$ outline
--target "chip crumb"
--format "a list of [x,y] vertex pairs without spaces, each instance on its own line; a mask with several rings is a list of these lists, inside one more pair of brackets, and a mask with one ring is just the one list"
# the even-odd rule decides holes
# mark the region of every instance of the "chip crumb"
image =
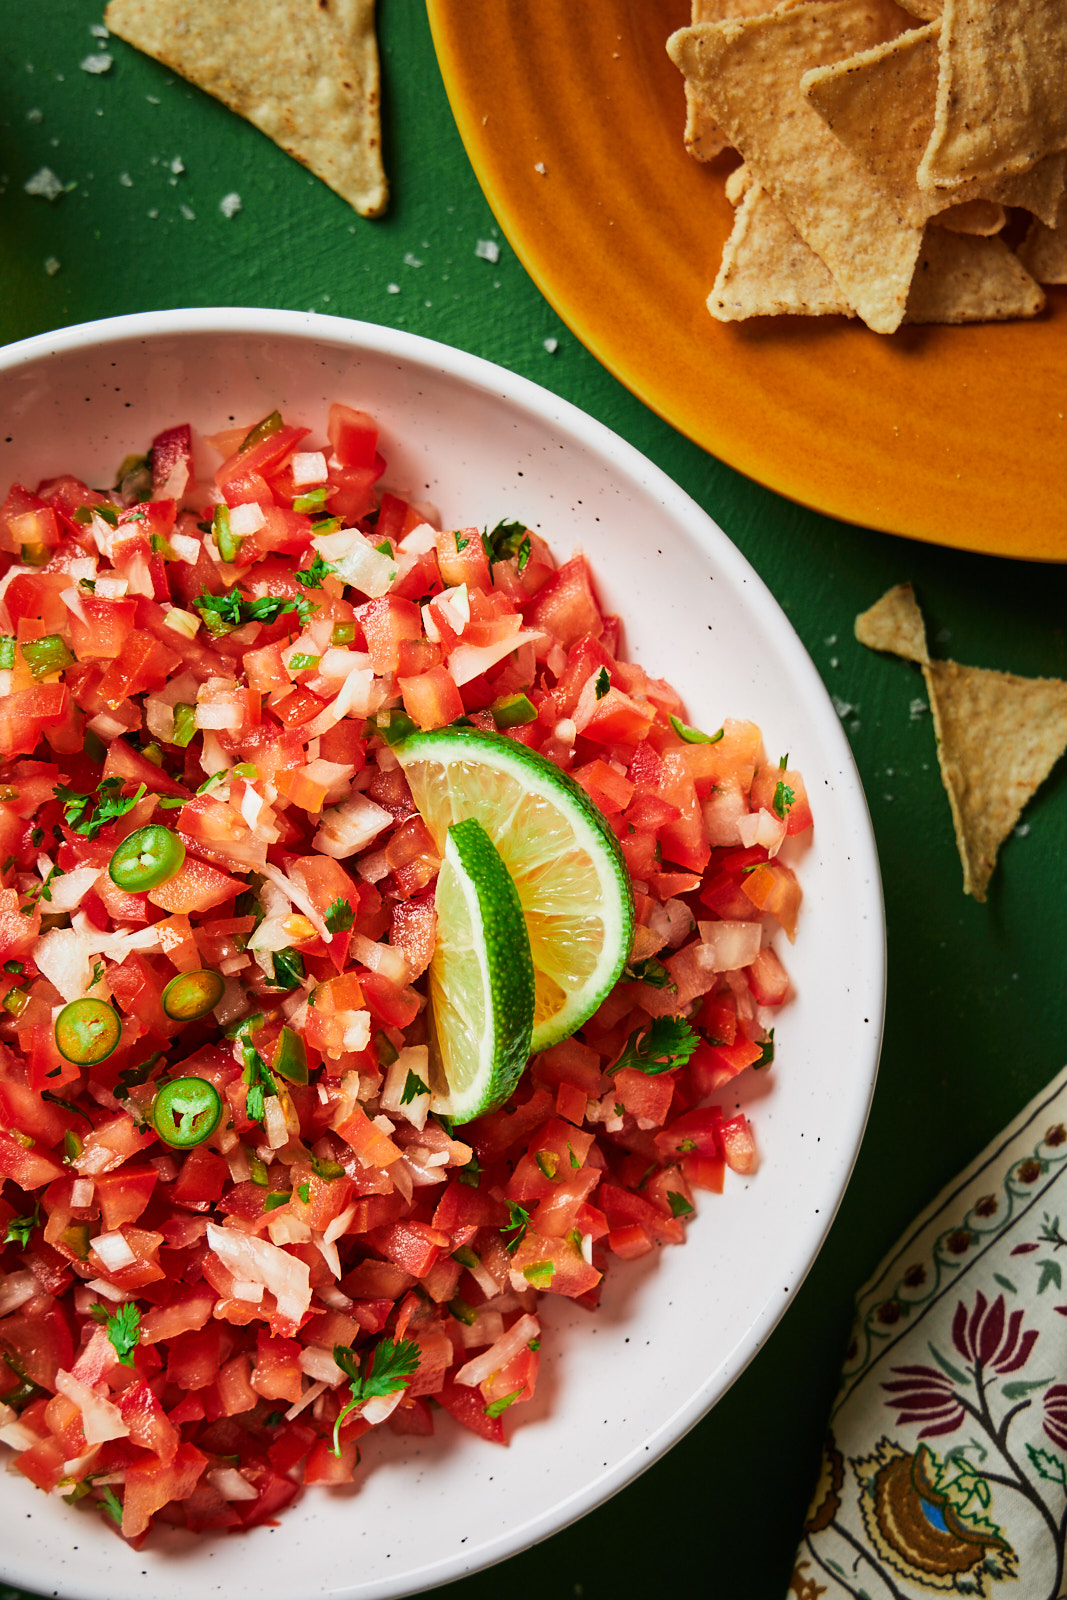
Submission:
[[243,209],[241,197],[236,191],[231,191],[222,197],[219,203],[219,209],[227,219],[231,218]]
[[118,180],[119,184],[125,187],[133,187],[133,179],[127,171],[121,171],[118,176]]
[[64,191],[64,184],[51,168],[45,166],[38,169],[22,186],[27,194],[44,198],[53,203]]
[[169,168],[172,174],[179,175],[186,171],[184,163],[180,156],[175,156],[169,164]]
[[60,261],[54,256],[48,256],[42,264],[47,275],[52,276],[59,272],[61,265]]
[[559,344],[558,338],[550,337],[543,340],[543,347],[548,354],[553,354],[558,350]]
[[535,163],[534,170],[540,175],[545,176],[547,170],[544,162],[540,161]]
[[400,294],[400,284],[391,281],[387,286],[387,292],[390,294]]
[[404,264],[414,268],[420,268],[423,264],[421,258],[416,257],[411,251],[405,253],[403,260]]
[[101,75],[107,73],[113,65],[113,60],[107,51],[87,54],[79,63],[80,69],[91,75]]
[[181,204],[180,209],[181,215],[187,220],[191,221],[196,220],[196,215],[193,209],[186,204]]
[[846,719],[857,708],[851,703],[836,695],[833,695],[832,700],[835,711],[842,720]]
[[496,241],[492,240],[479,239],[476,244],[474,253],[478,257],[492,263],[498,262],[500,255],[500,248]]
[[911,721],[918,721],[928,712],[929,708],[927,702],[920,697],[916,697],[911,700],[909,707],[909,715]]
[[1021,822],[1013,830],[1014,835],[1021,838],[1029,835],[1031,831],[1032,825],[1027,822]]
[[27,110],[26,115],[26,122],[33,124],[40,124],[43,120],[43,111],[38,107],[34,107]]

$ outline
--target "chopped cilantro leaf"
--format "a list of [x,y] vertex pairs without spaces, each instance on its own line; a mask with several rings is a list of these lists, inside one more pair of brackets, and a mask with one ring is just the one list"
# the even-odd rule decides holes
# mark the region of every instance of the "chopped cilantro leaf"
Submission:
[[677,1192],[668,1190],[667,1197],[672,1214],[675,1218],[693,1213],[694,1207],[684,1196]]
[[401,1097],[401,1105],[407,1104],[420,1096],[430,1092],[428,1084],[413,1070],[409,1070]]
[[350,902],[347,898],[337,897],[327,910],[324,921],[331,934],[351,929],[354,923],[354,912]]
[[461,552],[466,548],[470,541],[469,536],[464,535],[457,532],[455,535],[456,551]]
[[381,1340],[367,1356],[363,1373],[359,1371],[358,1360],[353,1350],[342,1345],[335,1345],[333,1352],[335,1362],[349,1380],[351,1398],[339,1413],[334,1427],[332,1452],[336,1456],[340,1456],[340,1428],[346,1416],[366,1400],[387,1396],[405,1388],[419,1366],[421,1352],[418,1344],[410,1340],[395,1341],[387,1338]]
[[263,596],[250,600],[234,588],[221,595],[213,595],[203,591],[192,603],[200,613],[209,631],[217,636],[224,635],[253,620],[269,625],[286,613],[295,612],[302,627],[307,624],[315,604],[302,596],[293,597]]
[[630,1036],[620,1057],[609,1070],[613,1073],[625,1067],[634,1068],[648,1075],[658,1075],[686,1064],[699,1043],[698,1036],[682,1016],[665,1016],[654,1018],[647,1030],[635,1030]]
[[752,1065],[757,1070],[771,1064],[775,1059],[774,1031],[772,1027],[769,1031],[766,1039],[760,1041],[761,1055]]
[[291,672],[297,672],[315,669],[320,664],[321,656],[303,653],[295,653],[289,656],[288,667]]
[[96,1322],[106,1327],[108,1338],[114,1348],[119,1361],[126,1366],[132,1367],[134,1363],[132,1352],[140,1340],[140,1311],[131,1301],[118,1306],[114,1313],[110,1314],[99,1302],[90,1307],[91,1314]]
[[510,559],[518,554],[524,540],[528,543],[526,525],[515,520],[500,520],[491,531],[486,531],[482,536],[487,557],[490,562]]
[[103,1510],[117,1526],[121,1527],[123,1512],[122,1504],[111,1487],[105,1486],[98,1491],[101,1497]]
[[24,1249],[28,1247],[31,1235],[40,1223],[40,1203],[38,1200],[33,1213],[13,1218],[8,1222],[4,1243],[15,1243]]
[[781,820],[785,820],[786,814],[795,802],[796,797],[793,789],[785,784],[781,779],[777,781],[772,801],[772,806],[775,813]]
[[298,583],[305,588],[321,588],[325,577],[335,572],[335,567],[316,552],[309,568],[296,571],[294,575]]
[[611,686],[610,677],[606,668],[602,667],[597,677],[595,685],[595,695],[597,700],[602,699],[609,691]]
[[63,806],[64,818],[69,829],[93,841],[106,824],[126,814],[145,794],[146,786],[142,783],[134,795],[125,797],[121,792],[124,779],[116,776],[102,780],[97,789],[95,806],[91,794],[76,792],[61,784],[55,786],[53,793]]
[[501,1234],[505,1235],[510,1233],[514,1235],[511,1239],[506,1241],[505,1247],[508,1254],[514,1254],[525,1236],[530,1220],[530,1213],[523,1207],[515,1202],[509,1202],[509,1223],[500,1229]]

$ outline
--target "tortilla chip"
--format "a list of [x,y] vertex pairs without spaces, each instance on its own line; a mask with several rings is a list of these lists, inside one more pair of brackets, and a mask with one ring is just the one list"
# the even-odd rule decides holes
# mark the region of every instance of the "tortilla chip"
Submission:
[[893,653],[924,666],[929,661],[924,620],[910,583],[895,586],[865,612],[857,616],[854,627],[857,640],[869,648]]
[[988,237],[998,234],[1004,227],[1007,220],[1007,212],[1003,206],[991,200],[975,198],[948,207],[931,217],[931,225],[943,228],[953,232],[975,236]]
[[1048,227],[1040,221],[1034,221],[1018,251],[1019,260],[1039,283],[1060,284],[1067,283],[1067,196],[1060,203],[1058,220],[1055,227]]
[[785,214],[758,183],[750,182],[741,198],[733,230],[725,246],[719,273],[706,306],[718,321],[744,320],[752,316],[790,314],[820,315],[836,313],[854,315],[826,265],[799,236]]
[[[711,114],[702,105],[699,96],[685,83],[686,122],[684,140],[686,149],[695,159],[706,162],[730,147],[730,141]],[[692,0],[692,21],[694,25],[720,22],[728,19],[760,15],[774,8],[768,0]]]
[[726,197],[730,204],[737,207],[754,182],[751,171],[745,163],[742,163],[728,174],[724,187]]
[[892,332],[901,322],[921,241],[921,230],[904,222],[863,164],[838,141],[798,88],[801,75],[809,66],[845,58],[900,31],[902,12],[879,0],[815,0],[807,4],[740,22],[707,24],[677,31],[668,42],[668,52],[770,195],[777,201],[807,244],[824,260],[850,304],[875,332]]
[[938,744],[938,759],[951,806],[964,877],[964,891],[983,901],[1000,845],[1014,827],[1022,811],[1067,748],[1067,681],[1019,677],[1012,674],[962,666],[949,661],[930,663],[924,667]]
[[838,138],[865,164],[912,225],[919,226],[948,206],[984,198],[995,204],[1024,207],[1047,222],[1051,221],[1063,190],[1065,154],[1048,156],[1020,175],[990,182],[974,180],[950,190],[923,190],[917,180],[917,170],[934,128],[939,68],[939,25],[909,31],[850,58],[806,71],[801,80],[804,93]]
[[1045,295],[1023,265],[1001,240],[958,234],[937,226],[927,229],[909,296],[905,321],[911,324],[940,324],[1006,320],[1035,316],[1045,305]]
[[941,28],[939,77],[934,127],[918,170],[919,186],[933,188],[955,187],[967,179],[988,179],[1023,172],[1045,155],[1067,147],[1067,8],[1058,0],[945,0]]
[[983,901],[1000,845],[1014,827],[1024,807],[1067,748],[1067,681],[1025,677],[929,659],[924,622],[910,583],[892,589],[855,621],[855,637],[869,648],[891,652],[922,666],[933,716],[942,779],[949,798],[964,877],[964,891]]
[[220,5],[217,0],[111,0],[104,18],[110,31],[183,76],[242,115],[323,180],[364,216],[377,216],[385,209],[388,194],[381,156],[379,63],[374,27],[374,0],[260,0],[259,5]]

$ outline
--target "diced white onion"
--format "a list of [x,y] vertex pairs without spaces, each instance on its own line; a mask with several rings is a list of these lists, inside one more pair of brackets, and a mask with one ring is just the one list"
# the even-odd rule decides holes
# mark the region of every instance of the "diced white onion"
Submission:
[[200,555],[202,547],[200,542],[196,537],[183,534],[173,533],[169,536],[169,542],[174,552],[183,564],[195,565]]
[[404,952],[398,947],[384,944],[372,940],[356,932],[351,935],[350,950],[356,960],[399,987],[406,987],[410,981],[410,968]]
[[85,625],[89,626],[89,620],[84,610],[82,593],[76,586],[60,592],[60,598],[70,612],[75,616]]
[[20,1270],[5,1275],[0,1282],[0,1317],[6,1316],[11,1312],[17,1309],[39,1292],[38,1280],[30,1270]]
[[113,1272],[121,1270],[134,1264],[137,1258],[124,1237],[119,1231],[100,1233],[92,1241],[92,1247],[108,1271]]
[[73,869],[59,877],[53,878],[49,885],[51,899],[48,909],[58,912],[69,912],[77,907],[104,869],[100,867],[87,866]]
[[735,971],[750,966],[759,953],[763,928],[759,921],[724,920],[718,922],[702,921],[698,924],[702,942],[705,961],[712,971],[721,972]]
[[332,936],[306,892],[289,877],[271,863],[265,862],[259,869],[262,875],[277,887],[292,905],[296,906],[308,919],[323,942],[329,944]]
[[333,1387],[342,1381],[344,1374],[335,1361],[330,1351],[313,1345],[303,1347],[298,1358],[298,1363],[302,1371],[314,1380],[320,1381]]
[[309,1269],[304,1262],[268,1241],[230,1227],[224,1228],[209,1222],[207,1230],[208,1246],[236,1279],[261,1282],[276,1297],[279,1315],[297,1324],[309,1308],[311,1296]]
[[25,1424],[17,1421],[13,1421],[0,1426],[0,1441],[19,1452],[29,1449],[40,1442],[38,1435]]
[[412,555],[416,555],[428,553],[436,548],[436,531],[429,522],[421,522],[405,536],[398,544],[398,549]]
[[62,1394],[81,1412],[83,1429],[87,1445],[93,1445],[128,1436],[129,1430],[118,1409],[111,1401],[99,1395],[70,1373],[60,1369],[56,1375],[55,1383],[56,1391]]
[[197,703],[195,717],[196,727],[201,730],[234,731],[240,729],[244,721],[244,712],[240,706],[232,701],[217,701],[210,703]]
[[285,1414],[286,1420],[293,1420],[308,1406],[314,1402],[328,1387],[324,1382],[319,1381],[310,1385],[298,1401],[288,1408]]
[[232,1502],[253,1500],[257,1498],[259,1492],[243,1475],[236,1467],[221,1467],[207,1471],[205,1480],[214,1487],[224,1500]]
[[386,852],[382,850],[369,853],[358,862],[358,869],[361,877],[367,882],[375,883],[386,877],[391,870]]
[[654,906],[650,918],[650,926],[655,933],[663,938],[665,943],[676,950],[689,935],[693,927],[693,917],[688,907],[680,899],[669,899],[661,905]]
[[79,1178],[74,1180],[71,1187],[70,1202],[72,1208],[82,1209],[92,1205],[95,1191],[95,1181],[90,1178]]
[[267,1135],[267,1140],[272,1149],[281,1149],[288,1143],[289,1135],[284,1109],[278,1096],[271,1094],[264,1099],[264,1125]]
[[201,619],[194,614],[179,607],[171,606],[166,610],[164,620],[166,625],[181,637],[191,640],[195,637],[201,625]]
[[392,1414],[403,1399],[404,1392],[402,1388],[386,1396],[379,1396],[373,1397],[364,1403],[361,1409],[362,1418],[372,1425],[377,1425],[384,1421]]
[[432,603],[455,634],[461,635],[469,623],[471,614],[468,588],[465,583],[456,587],[447,589],[435,597]]
[[97,579],[95,593],[97,598],[116,599],[125,597],[129,590],[129,585],[126,577],[113,576],[102,576]]
[[229,527],[231,535],[236,538],[243,538],[256,532],[265,525],[266,518],[262,508],[257,502],[252,501],[229,508]]
[[234,1278],[232,1290],[233,1298],[249,1304],[261,1304],[264,1293],[264,1287],[263,1283]]
[[381,552],[356,529],[349,528],[313,539],[312,546],[332,565],[345,582],[371,598],[381,597],[388,592],[399,572],[396,557]]
[[357,1052],[366,1049],[370,1041],[371,1032],[370,1025],[370,1013],[364,1010],[345,1010],[336,1014],[344,1021],[343,1047],[346,1051]]
[[393,823],[393,815],[364,794],[358,793],[343,803],[324,812],[322,822],[313,840],[313,848],[335,859],[343,859],[361,850]]
[[420,1130],[425,1126],[430,1104],[429,1089],[402,1103],[402,1098],[410,1072],[429,1086],[428,1048],[424,1046],[411,1046],[403,1049],[389,1068],[380,1095],[380,1104],[385,1111],[399,1115]]
[[765,808],[739,817],[737,824],[739,838],[746,849],[758,845],[766,848],[770,857],[776,855],[786,835],[788,822],[783,818],[779,818]]
[[521,630],[511,636],[483,646],[464,644],[457,645],[448,658],[447,669],[454,682],[460,687],[482,674],[510,654],[523,643],[540,639],[544,635],[538,630]]
[[97,1296],[106,1298],[115,1303],[125,1303],[132,1297],[128,1291],[121,1289],[102,1278],[95,1278],[87,1281],[86,1287],[94,1292]]
[[481,1383],[495,1371],[507,1364],[533,1339],[537,1338],[540,1332],[540,1324],[535,1316],[525,1314],[484,1352],[466,1363],[455,1374],[456,1381],[466,1386],[474,1386]]
[[320,451],[307,451],[305,452],[295,452],[291,458],[291,471],[293,484],[298,487],[321,484],[327,480],[327,466],[324,453]]

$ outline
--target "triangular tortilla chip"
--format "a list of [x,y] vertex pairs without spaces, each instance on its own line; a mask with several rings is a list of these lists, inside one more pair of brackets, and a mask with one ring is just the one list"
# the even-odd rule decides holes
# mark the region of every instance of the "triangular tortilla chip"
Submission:
[[1060,203],[1058,220],[1055,227],[1048,227],[1038,220],[1033,223],[1018,251],[1019,258],[1030,273],[1039,283],[1058,284],[1067,283],[1067,196]]
[[932,225],[927,229],[908,300],[905,321],[910,324],[946,324],[1026,318],[1036,315],[1045,305],[1044,293],[1015,255],[1000,239],[958,234]]
[[735,217],[734,228],[724,248],[720,270],[706,305],[712,316],[721,321],[736,321],[759,315],[801,314],[818,315],[837,313],[854,315],[826,265],[803,241],[781,209],[758,183],[751,182],[745,191]]
[[906,19],[897,7],[872,0],[815,0],[745,21],[681,29],[667,42],[670,56],[805,241],[827,265],[851,305],[875,332],[893,332],[903,317],[910,282],[921,243],[921,230],[906,224],[863,165],[833,135],[798,87],[805,68],[850,56],[898,32]]
[[929,663],[924,669],[938,742],[938,759],[951,806],[964,877],[964,891],[982,902],[1001,844],[1014,827],[1022,811],[1067,748],[1067,681],[1018,677],[1007,673],[962,666],[949,661]]
[[366,217],[379,215],[387,204],[387,187],[381,157],[379,62],[374,27],[374,0],[262,0],[256,5],[220,5],[217,0],[110,0],[104,19],[111,32],[171,68],[242,115],[312,171]]
[[869,648],[893,653],[922,665],[929,661],[924,620],[910,583],[895,586],[865,612],[857,616],[854,627],[857,640]]
[[[685,86],[686,120],[684,139],[686,149],[696,159],[705,163],[730,147],[730,140],[703,105],[698,95],[687,82]],[[692,21],[694,25],[762,14],[774,8],[773,0],[692,0]]]
[[918,170],[920,187],[953,187],[968,179],[1004,176],[1028,170],[1040,157],[1067,147],[1067,5],[1054,0],[945,0],[940,35],[940,66],[934,129]]
[[939,24],[914,29],[852,57],[806,70],[801,81],[804,93],[835,134],[866,165],[909,222],[920,225],[949,205],[981,198],[1004,205],[1021,206],[1050,223],[1063,190],[1064,154],[1049,156],[1015,177],[988,182],[976,179],[949,190],[921,189],[916,174],[934,128],[939,72]]

